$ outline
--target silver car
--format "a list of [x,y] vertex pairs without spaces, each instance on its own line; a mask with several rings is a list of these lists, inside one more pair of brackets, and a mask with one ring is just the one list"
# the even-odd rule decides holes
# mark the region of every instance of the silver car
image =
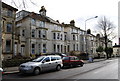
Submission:
[[62,65],[63,66],[61,57],[57,55],[50,55],[46,56],[41,56],[36,59],[33,60],[29,62],[24,63],[19,66],[19,71],[22,73],[34,73],[32,74],[36,75],[40,74],[40,72],[54,69],[59,70],[57,71],[61,70]]

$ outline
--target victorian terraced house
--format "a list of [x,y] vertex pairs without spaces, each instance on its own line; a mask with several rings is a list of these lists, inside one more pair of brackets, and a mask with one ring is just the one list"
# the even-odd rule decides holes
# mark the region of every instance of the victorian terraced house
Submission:
[[[89,54],[93,54],[93,56],[97,56],[96,53],[96,49],[99,45],[97,47],[97,44],[102,42],[103,40],[101,41],[100,39],[97,43],[97,36],[90,34],[85,35],[85,32],[85,31],[80,29],[80,28],[75,26],[75,22],[74,20],[70,21],[70,24],[63,24],[65,23],[60,24],[58,20],[56,21],[47,16],[46,15],[46,10],[44,6],[42,6],[39,12],[39,14],[37,13],[27,11],[23,10],[17,13],[16,24],[16,39],[18,39],[18,41],[16,43],[18,46],[17,50],[19,55],[27,57],[32,56],[49,53],[65,53],[69,54],[71,51],[75,51],[77,53],[86,53],[86,49]],[[87,37],[87,42],[85,42],[85,36]]]
[[16,32],[18,36],[19,40],[19,46],[18,51],[20,55],[25,56],[32,56],[48,53],[63,53],[64,51],[64,27],[58,22],[60,21],[56,21],[52,19],[51,18],[46,16],[46,9],[42,6],[39,14],[32,12],[30,12],[23,10],[17,13],[17,17],[16,24],[17,24],[16,28]]
[[15,23],[16,13],[17,9],[9,5],[7,5],[7,4],[2,2],[2,8],[1,12],[2,16],[2,22],[1,20],[2,24],[2,54],[3,58],[9,59],[10,58],[13,56],[14,56],[15,52],[14,48],[15,42]]
[[[31,12],[24,10],[20,11],[16,14],[17,9],[10,6],[4,3],[3,2],[2,8],[3,6],[2,13],[2,28],[3,26],[2,37],[3,42],[2,44],[3,50],[2,50],[4,58],[7,59],[9,59],[15,56],[19,55],[25,57],[30,57],[30,56],[34,57],[37,55],[39,55],[49,53],[64,53],[68,54],[72,51],[74,51],[79,54],[82,53],[86,53],[86,49],[88,53],[93,55],[96,56],[96,48],[103,44],[102,41],[104,41],[104,39],[100,39],[100,37],[89,34],[85,35],[86,31],[83,30],[78,27],[75,26],[75,21],[73,20],[70,21],[70,24],[64,24],[63,22],[61,25],[57,19],[56,21],[51,18],[47,16],[46,17],[46,12],[47,12],[44,6],[42,6],[39,12],[39,14],[37,13]],[[15,23],[15,18],[16,20],[16,26]],[[86,38],[87,36],[87,42],[86,40],[85,36]],[[111,42],[109,45],[111,46]],[[16,19],[15,17],[16,15]]]

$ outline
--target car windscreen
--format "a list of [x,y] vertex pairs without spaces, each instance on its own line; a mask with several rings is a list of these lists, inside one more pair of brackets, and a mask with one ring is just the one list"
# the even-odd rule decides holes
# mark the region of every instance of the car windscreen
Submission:
[[34,62],[40,62],[45,58],[43,57],[39,57],[33,60],[31,61]]
[[69,60],[69,57],[63,57],[63,60]]

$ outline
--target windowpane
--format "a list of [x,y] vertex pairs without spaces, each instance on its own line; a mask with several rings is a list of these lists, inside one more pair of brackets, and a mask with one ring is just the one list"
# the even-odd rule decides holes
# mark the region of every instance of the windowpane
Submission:
[[75,40],[75,35],[73,35],[73,40]]
[[53,39],[56,39],[56,33],[53,33]]
[[49,56],[48,58],[47,56],[44,60],[44,62],[49,62],[50,60]]
[[25,30],[22,30],[22,36],[25,36]]
[[45,27],[45,22],[41,21],[39,23],[40,28],[41,27]]
[[61,33],[61,41],[63,37]]
[[12,32],[12,25],[13,24],[9,23],[7,25],[7,32]]
[[65,40],[67,40],[67,36],[65,34]]
[[32,44],[32,54],[35,54],[35,44]]
[[32,37],[35,37],[35,30],[33,28],[32,33]]
[[38,36],[40,39],[41,37],[41,31],[39,29]]
[[60,34],[58,32],[57,39],[61,38],[60,37]]
[[43,33],[43,38],[46,38],[46,31],[44,29],[43,31],[42,35]]
[[7,15],[8,16],[12,17],[13,16],[13,12],[10,10],[8,10]]
[[36,20],[34,19],[30,20],[32,21],[32,25],[36,25]]
[[43,53],[46,53],[46,44],[43,44]]
[[11,50],[11,40],[6,40],[6,52],[10,52]]
[[51,61],[57,60],[56,59],[56,57],[51,57]]
[[73,44],[73,49],[75,52],[75,44]]

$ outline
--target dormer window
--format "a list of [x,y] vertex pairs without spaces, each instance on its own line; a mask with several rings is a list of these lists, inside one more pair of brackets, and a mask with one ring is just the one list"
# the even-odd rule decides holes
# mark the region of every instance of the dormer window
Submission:
[[32,25],[36,25],[36,20],[34,19],[31,20]]

